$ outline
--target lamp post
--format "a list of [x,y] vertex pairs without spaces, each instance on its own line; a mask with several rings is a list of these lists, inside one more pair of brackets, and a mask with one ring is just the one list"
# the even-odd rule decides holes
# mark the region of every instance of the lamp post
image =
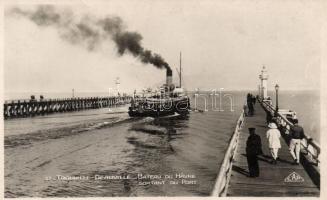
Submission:
[[279,85],[277,84],[275,85],[276,97],[276,103],[275,114],[277,114],[279,109],[278,104],[278,95]]

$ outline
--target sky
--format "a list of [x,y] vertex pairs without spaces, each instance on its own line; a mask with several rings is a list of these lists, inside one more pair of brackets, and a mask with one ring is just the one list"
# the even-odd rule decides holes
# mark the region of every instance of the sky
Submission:
[[[88,18],[102,19],[107,16],[117,16],[121,18],[127,31],[135,31],[142,35],[141,43],[143,47],[161,55],[173,70],[175,83],[178,82],[176,69],[179,65],[179,52],[182,52],[183,86],[190,90],[197,88],[204,89],[249,90],[256,90],[259,83],[258,77],[263,65],[267,68],[269,76],[268,88],[272,90],[275,84],[279,84],[281,90],[307,90],[320,88],[320,76],[323,8],[320,1],[177,1],[145,1],[106,1],[106,3],[91,3],[91,1],[77,1],[82,3],[72,4],[54,5],[56,10],[64,10],[72,14],[75,20],[82,20]],[[27,17],[15,15],[11,12],[13,8],[32,11],[37,9],[38,5],[14,4],[5,5],[4,28],[4,92],[69,92],[73,89],[80,92],[106,92],[111,88],[115,88],[115,78],[120,77],[120,90],[129,92],[147,87],[156,87],[165,82],[165,70],[140,62],[140,59],[129,54],[119,55],[115,43],[109,39],[101,42],[97,48],[90,50],[86,43],[73,43],[64,39],[60,29],[55,26],[42,26],[38,25]]]

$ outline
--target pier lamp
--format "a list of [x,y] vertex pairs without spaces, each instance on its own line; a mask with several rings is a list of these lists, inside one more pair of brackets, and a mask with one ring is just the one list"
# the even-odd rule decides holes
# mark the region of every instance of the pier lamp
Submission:
[[278,95],[279,85],[277,84],[275,85],[276,97],[276,105],[275,114],[279,113],[278,112],[279,107],[278,106]]

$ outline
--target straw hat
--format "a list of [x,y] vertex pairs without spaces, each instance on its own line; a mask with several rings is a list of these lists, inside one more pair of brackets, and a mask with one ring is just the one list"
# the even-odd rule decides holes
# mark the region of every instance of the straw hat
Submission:
[[276,124],[272,122],[273,123],[269,123],[268,126],[268,127],[272,129],[276,129],[277,127],[277,125]]

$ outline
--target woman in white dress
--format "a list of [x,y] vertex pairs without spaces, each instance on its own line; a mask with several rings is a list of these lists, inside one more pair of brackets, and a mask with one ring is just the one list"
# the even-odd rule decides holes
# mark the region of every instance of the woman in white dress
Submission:
[[280,132],[277,128],[277,125],[274,123],[269,123],[268,128],[269,126],[269,129],[266,134],[269,144],[270,151],[273,159],[272,162],[273,164],[277,164],[278,152],[279,148],[281,148],[280,138],[281,136]]

